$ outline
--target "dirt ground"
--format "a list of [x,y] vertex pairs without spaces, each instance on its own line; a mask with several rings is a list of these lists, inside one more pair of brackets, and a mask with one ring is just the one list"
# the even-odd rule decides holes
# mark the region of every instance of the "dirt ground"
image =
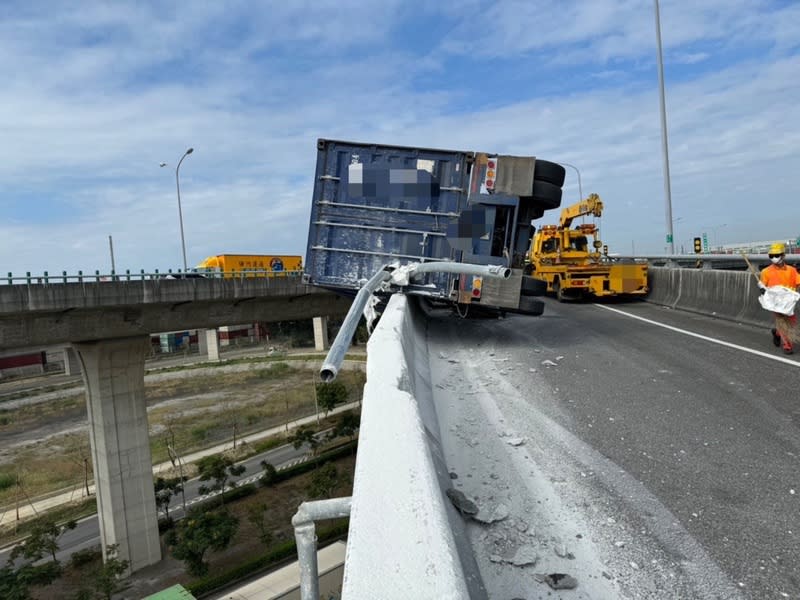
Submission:
[[[288,361],[270,363],[258,362],[176,371],[147,377],[145,387],[150,433],[153,464],[168,460],[167,442],[182,455],[254,432],[263,430],[313,413],[316,371],[305,363],[299,364]],[[11,405],[0,404],[0,432],[3,442],[0,452],[0,509],[11,506],[21,497],[36,497],[56,490],[73,488],[80,495],[87,472],[91,477],[91,457],[84,392],[81,385],[55,393],[47,391],[47,401],[40,402],[37,394],[32,392],[28,403]],[[339,378],[348,388],[350,401],[360,399],[364,380],[364,373],[343,371]],[[19,477],[21,490],[12,484]]]
[[[210,573],[223,573],[254,557],[269,550],[259,541],[257,531],[248,519],[248,507],[267,505],[267,516],[272,525],[273,545],[293,538],[291,519],[301,502],[310,499],[307,491],[312,474],[308,473],[268,488],[259,487],[256,494],[228,504],[228,509],[239,518],[239,527],[235,539],[227,550],[209,554],[207,558],[210,565]],[[171,557],[162,536],[162,562],[139,571],[125,582],[126,589],[114,596],[115,600],[138,600],[178,583],[185,585],[194,579],[186,573],[183,563]],[[35,600],[61,600],[74,597],[97,563],[79,569],[69,568],[63,578],[53,585],[35,590],[34,596]],[[351,495],[355,456],[335,460],[340,482],[332,497]]]

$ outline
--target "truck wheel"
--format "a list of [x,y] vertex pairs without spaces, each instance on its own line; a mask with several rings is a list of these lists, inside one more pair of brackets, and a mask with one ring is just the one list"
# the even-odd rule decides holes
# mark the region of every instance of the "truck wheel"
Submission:
[[565,168],[560,164],[544,160],[535,160],[534,179],[553,184],[559,187],[563,186],[565,179]]
[[553,288],[555,293],[556,299],[560,302],[566,302],[567,298],[561,286],[559,279],[555,279],[553,283]]
[[520,297],[519,310],[526,314],[534,316],[539,316],[543,314],[544,310],[544,303],[543,301],[528,297]]
[[544,181],[534,180],[533,184],[532,195],[530,196],[521,197],[521,201],[528,202],[530,207],[537,207],[546,210],[560,207],[562,195],[562,189],[555,185]]
[[547,282],[545,281],[526,276],[522,276],[521,295],[524,296],[542,296],[546,294],[547,290]]

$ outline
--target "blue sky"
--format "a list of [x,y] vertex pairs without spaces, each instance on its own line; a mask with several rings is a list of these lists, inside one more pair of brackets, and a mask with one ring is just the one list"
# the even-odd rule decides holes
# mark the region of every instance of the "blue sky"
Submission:
[[[653,2],[640,0],[530,1],[353,2],[321,1],[196,3],[4,2],[0,7],[0,172],[0,273],[110,270],[108,235],[113,236],[117,270],[177,269],[182,265],[174,167],[188,146],[196,149],[180,166],[181,196],[189,264],[225,252],[301,254],[305,251],[317,137],[527,155],[571,163],[580,168],[584,193],[599,192],[607,207],[601,225],[604,241],[617,253],[663,253],[666,230],[660,144]],[[704,231],[719,244],[800,236],[800,205],[796,175],[800,159],[800,3],[774,0],[661,0],[676,245]],[[578,200],[577,179],[569,170],[564,203]],[[557,221],[555,212],[539,223]]]

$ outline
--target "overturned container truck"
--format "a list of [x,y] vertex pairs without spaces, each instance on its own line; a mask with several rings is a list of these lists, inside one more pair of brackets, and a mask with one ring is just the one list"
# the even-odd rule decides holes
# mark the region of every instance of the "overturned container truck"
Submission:
[[[544,304],[534,297],[545,294],[547,284],[522,273],[533,230],[531,221],[560,206],[565,173],[563,166],[533,157],[506,156],[481,152],[380,145],[320,139],[317,144],[317,157],[305,270],[308,282],[347,295],[354,295],[379,272],[396,270],[393,278],[384,277],[382,290],[388,293],[398,289],[456,307],[463,315],[474,309],[540,315]],[[490,277],[478,268],[470,269],[467,265],[500,266],[502,277]]]

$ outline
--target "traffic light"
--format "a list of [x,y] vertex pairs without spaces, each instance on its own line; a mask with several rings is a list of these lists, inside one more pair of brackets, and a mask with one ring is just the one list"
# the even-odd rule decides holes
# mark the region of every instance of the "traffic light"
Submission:
[[703,251],[702,240],[700,237],[695,237],[694,240],[694,252],[700,255]]

